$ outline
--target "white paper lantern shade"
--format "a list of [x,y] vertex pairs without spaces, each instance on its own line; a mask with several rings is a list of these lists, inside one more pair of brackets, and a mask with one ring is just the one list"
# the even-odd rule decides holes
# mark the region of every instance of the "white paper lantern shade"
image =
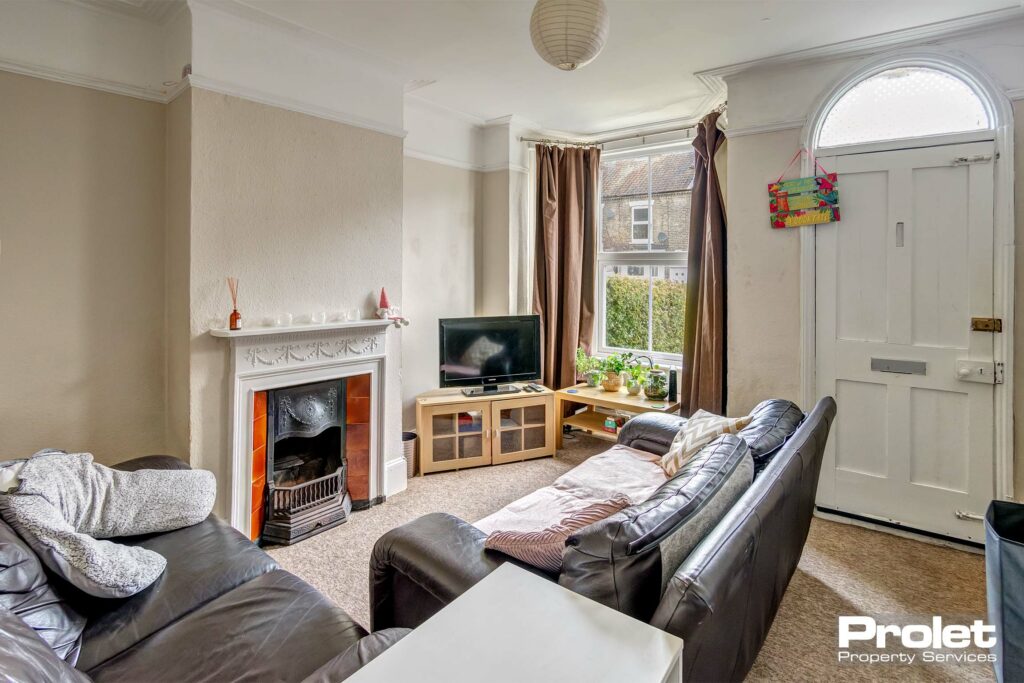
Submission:
[[603,48],[608,36],[610,23],[606,5],[603,0],[538,0],[533,10],[530,23],[532,42],[539,55],[548,63],[562,70],[571,71],[581,67],[594,60]]

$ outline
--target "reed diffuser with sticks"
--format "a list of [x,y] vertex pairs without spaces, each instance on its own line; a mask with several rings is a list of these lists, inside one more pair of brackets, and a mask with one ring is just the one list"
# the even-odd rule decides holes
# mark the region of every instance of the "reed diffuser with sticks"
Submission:
[[238,277],[227,277],[227,282],[232,302],[233,309],[229,318],[229,330],[241,330],[241,315],[237,309],[238,281]]

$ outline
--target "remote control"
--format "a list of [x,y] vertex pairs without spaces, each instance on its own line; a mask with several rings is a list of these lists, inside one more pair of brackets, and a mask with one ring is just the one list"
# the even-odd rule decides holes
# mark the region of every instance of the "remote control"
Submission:
[[536,383],[530,383],[528,386],[535,392],[543,392],[544,388],[540,385]]
[[531,385],[523,385],[522,390],[529,393],[535,392]]

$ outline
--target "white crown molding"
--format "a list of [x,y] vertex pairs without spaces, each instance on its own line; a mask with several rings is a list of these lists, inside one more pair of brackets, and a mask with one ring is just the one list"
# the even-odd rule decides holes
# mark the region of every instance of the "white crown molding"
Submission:
[[187,0],[192,11],[208,9],[226,16],[257,24],[290,36],[307,46],[311,46],[330,51],[348,60],[355,62],[381,76],[399,83],[403,86],[408,82],[417,78],[410,70],[400,65],[386,60],[377,55],[339,40],[327,34],[286,20],[246,3],[242,0]]
[[1024,99],[1024,88],[1017,88],[1015,89],[1010,89],[1006,91],[1006,97],[1012,101],[1020,100]]
[[522,121],[521,117],[519,117],[513,114],[504,115],[504,116],[488,119],[483,122],[483,127],[488,128],[496,127],[506,125],[512,125],[514,121]]
[[875,35],[723,66],[697,72],[693,74],[704,82],[713,83],[752,69],[790,65],[864,55],[903,45],[910,45],[953,35],[972,32],[1024,17],[1024,6],[1017,6],[888,32]]
[[724,133],[727,139],[752,135],[776,132],[787,130],[802,129],[805,124],[806,119],[803,118],[786,121],[772,122],[764,124],[740,127],[730,127],[725,129]]
[[585,134],[581,137],[590,139],[596,143],[600,143],[603,139],[623,137],[627,136],[634,137],[639,137],[655,135],[662,133],[671,132],[675,130],[695,127],[703,117],[712,107],[705,109],[701,107],[696,115],[665,120]]
[[170,101],[167,90],[134,85],[128,83],[96,77],[84,74],[6,58],[0,56],[0,70],[62,83],[135,98],[150,101],[165,103]]
[[166,93],[164,102],[168,104],[175,100],[190,87],[189,77],[186,77],[169,87]]
[[487,126],[487,121],[481,117],[426,99],[421,96],[406,92],[404,96],[407,102],[411,102],[412,106],[420,106],[460,120],[475,126],[483,128]]
[[151,25],[164,26],[188,6],[186,0],[143,0],[139,2],[130,2],[126,0],[60,0],[63,2],[98,14],[136,21]]
[[403,151],[405,157],[411,158],[464,170],[480,172],[486,169],[481,165],[446,157],[428,153],[409,148],[405,148]]
[[529,168],[518,164],[500,163],[494,164],[486,164],[480,168],[481,171],[487,173],[502,171],[516,172],[521,173],[529,173]]
[[0,57],[0,70],[134,98],[166,104],[171,102],[189,87],[196,87],[349,125],[401,138],[406,136],[405,129],[397,128],[328,108],[314,106],[289,98],[196,75],[192,75],[168,88],[153,89],[34,64],[30,64]]
[[263,104],[341,123],[401,138],[405,137],[407,132],[403,129],[387,125],[330,108],[313,105],[288,97],[195,74],[188,76],[190,86]]

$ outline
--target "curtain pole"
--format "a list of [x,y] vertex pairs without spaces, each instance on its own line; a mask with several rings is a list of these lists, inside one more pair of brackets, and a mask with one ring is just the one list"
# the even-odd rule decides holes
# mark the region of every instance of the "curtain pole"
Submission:
[[[697,123],[689,126],[668,128],[636,134],[605,138],[600,138],[592,141],[566,140],[527,137],[522,135],[519,140],[527,143],[582,147],[593,146],[601,146],[608,143],[634,139],[638,139],[677,132],[683,132],[696,133]],[[727,108],[727,103],[723,102],[710,111],[723,114]]]

